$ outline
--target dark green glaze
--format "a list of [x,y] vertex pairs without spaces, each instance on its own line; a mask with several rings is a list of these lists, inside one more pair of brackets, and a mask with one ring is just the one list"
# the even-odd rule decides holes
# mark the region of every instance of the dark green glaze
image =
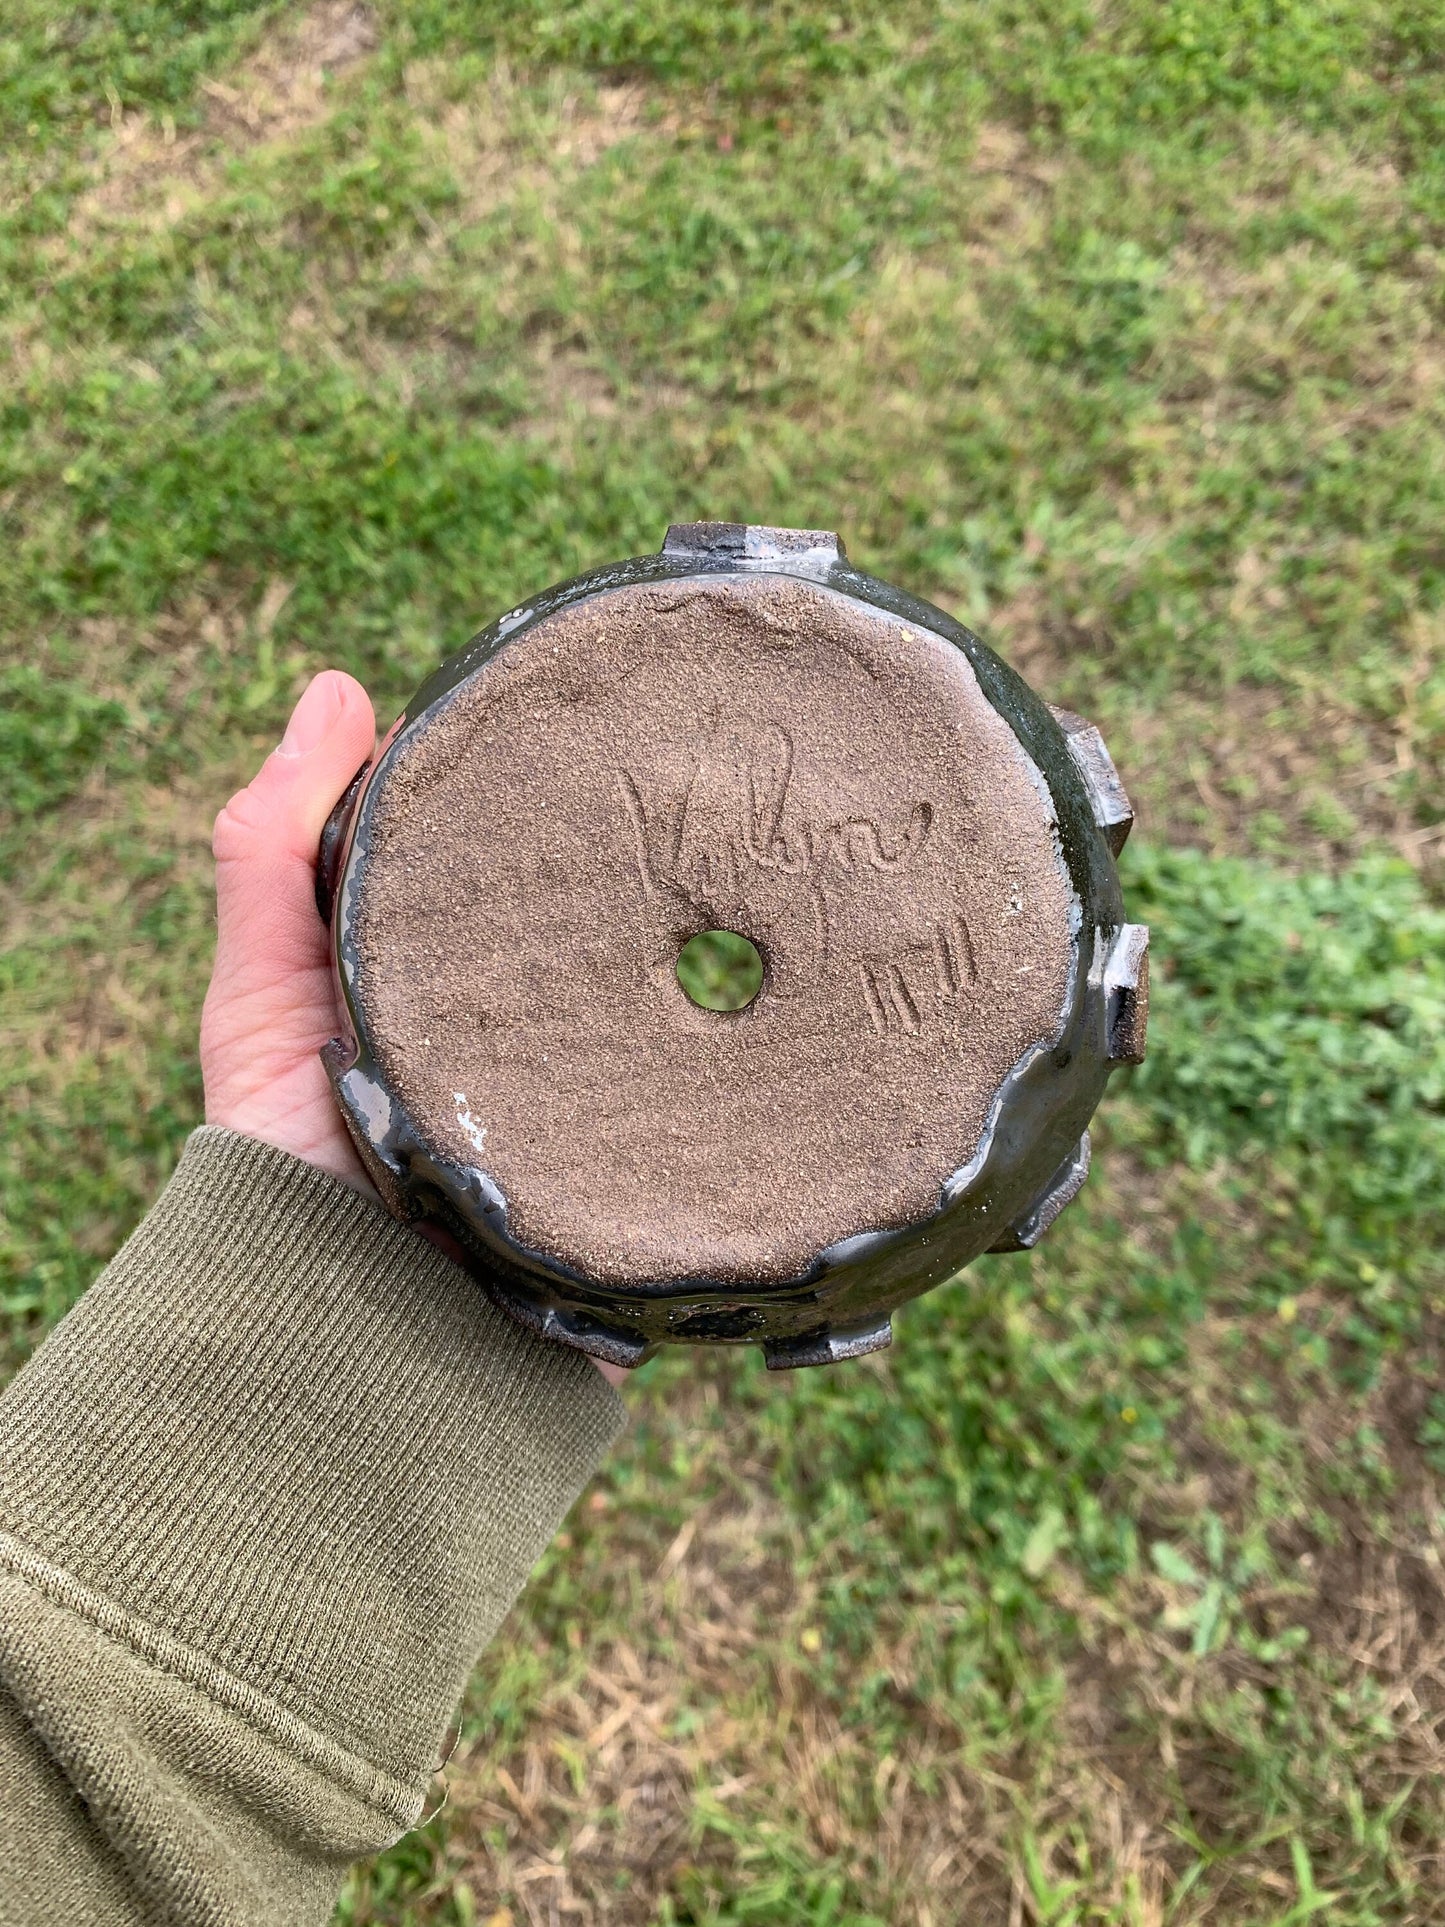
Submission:
[[[331,921],[337,975],[352,1034],[332,1041],[322,1053],[346,1121],[382,1197],[398,1215],[434,1219],[456,1234],[489,1294],[532,1328],[620,1364],[636,1364],[659,1342],[761,1342],[775,1365],[814,1363],[873,1349],[887,1341],[889,1313],[991,1248],[1019,1248],[1010,1227],[1048,1216],[1044,1203],[1079,1175],[1081,1141],[1108,1079],[1112,1014],[1104,964],[1123,924],[1123,904],[1113,855],[1097,823],[1088,787],[1053,711],[971,631],[921,599],[853,568],[831,537],[713,524],[672,531],[662,553],[614,564],[553,588],[493,623],[428,677],[338,808],[324,849],[317,899]],[[626,1288],[600,1284],[509,1237],[506,1200],[486,1172],[444,1160],[428,1147],[379,1074],[356,996],[357,965],[350,907],[367,863],[376,784],[406,736],[511,639],[560,610],[621,587],[707,575],[753,576],[793,575],[888,612],[945,639],[966,654],[990,703],[1008,723],[1046,781],[1079,914],[1065,1022],[1057,1044],[1027,1053],[1003,1082],[975,1158],[945,1183],[935,1212],[909,1227],[862,1233],[826,1249],[796,1281],[749,1290],[696,1276]]]

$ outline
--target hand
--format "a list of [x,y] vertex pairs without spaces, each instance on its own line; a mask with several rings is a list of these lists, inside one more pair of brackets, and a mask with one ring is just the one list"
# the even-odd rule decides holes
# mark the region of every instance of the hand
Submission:
[[336,670],[316,675],[296,706],[281,743],[248,786],[229,800],[214,827],[218,924],[217,955],[202,1015],[200,1048],[208,1120],[275,1145],[375,1196],[344,1125],[317,1053],[339,1027],[327,929],[317,913],[314,892],[318,844],[326,819],[358,768],[373,752],[376,732],[371,702],[358,681]]
[[[207,1121],[276,1145],[372,1196],[376,1195],[341,1119],[318,1052],[340,1026],[326,927],[318,915],[314,894],[318,844],[325,821],[358,768],[373,753],[376,731],[371,701],[358,681],[337,670],[316,675],[296,706],[281,743],[248,786],[231,798],[216,820],[213,843],[216,866],[218,929],[216,962],[202,1013],[200,1048]],[[599,1363],[603,1375],[616,1384],[622,1371]]]

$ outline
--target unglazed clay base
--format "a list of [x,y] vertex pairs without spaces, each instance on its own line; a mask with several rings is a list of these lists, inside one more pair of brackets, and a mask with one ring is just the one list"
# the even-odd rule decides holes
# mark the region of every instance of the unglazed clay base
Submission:
[[[398,1216],[436,1218],[457,1237],[485,1290],[536,1331],[620,1363],[637,1363],[658,1342],[760,1342],[772,1367],[819,1363],[886,1345],[892,1309],[987,1251],[1025,1249],[1043,1235],[1088,1173],[1088,1123],[1113,1064],[1143,1055],[1147,932],[1125,923],[1114,859],[1131,822],[1128,801],[1096,729],[1042,701],[981,642],[941,611],[852,567],[831,534],[702,523],[672,528],[660,554],[613,564],[548,591],[501,618],[431,676],[339,805],[322,839],[317,902],[330,919],[344,1026],[323,1053],[344,1118],[384,1201]],[[708,930],[754,944],[762,982],[744,1009],[699,1009],[678,980],[679,953]]]
[[[776,578],[623,587],[545,620],[493,657],[404,748],[376,800],[369,885],[356,925],[363,997],[383,1073],[434,1141],[459,1162],[480,1159],[506,1197],[512,1235],[599,1279],[791,1278],[825,1245],[932,1210],[945,1180],[975,1154],[995,1091],[1023,1053],[1060,1032],[1076,914],[1048,791],[961,653],[940,638],[812,584]],[[695,932],[717,926],[751,938],[765,962],[761,994],[737,1013],[699,1010],[678,985],[677,952]]]

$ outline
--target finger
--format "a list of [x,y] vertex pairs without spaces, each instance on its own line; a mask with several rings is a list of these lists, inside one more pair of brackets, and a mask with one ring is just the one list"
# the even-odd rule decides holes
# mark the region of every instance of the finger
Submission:
[[229,801],[216,824],[215,851],[218,860],[255,858],[263,851],[270,857],[298,857],[313,864],[322,827],[340,795],[375,745],[375,718],[363,685],[342,671],[327,670],[314,677],[294,709],[281,742],[249,785]]
[[297,704],[281,743],[248,786],[232,797],[217,819],[213,839],[217,868],[219,958],[234,963],[238,949],[256,959],[294,950],[296,936],[322,936],[313,898],[316,856],[321,832],[329,813],[375,744],[375,721],[370,700],[359,681],[334,669],[315,676]]

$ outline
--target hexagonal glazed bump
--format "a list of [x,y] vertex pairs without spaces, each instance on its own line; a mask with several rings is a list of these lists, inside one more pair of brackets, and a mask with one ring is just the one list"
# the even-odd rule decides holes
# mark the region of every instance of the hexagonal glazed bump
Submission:
[[1149,932],[1146,926],[1124,924],[1116,933],[1104,968],[1104,984],[1109,1063],[1138,1064],[1145,1058],[1149,997],[1148,956]]
[[[773,1369],[859,1357],[889,1343],[893,1309],[989,1250],[1031,1248],[1088,1174],[1088,1124],[1113,1064],[1141,1055],[1147,1006],[1146,932],[1125,923],[1114,856],[1128,825],[1127,799],[1096,730],[1047,706],[976,637],[939,610],[854,568],[828,531],[679,523],[657,554],[607,566],[512,609],[427,680],[343,800],[323,840],[317,902],[329,918],[347,1029],[323,1053],[344,1118],[390,1210],[444,1223],[495,1300],[544,1336],[631,1365],[662,1342],[761,1344]],[[705,932],[725,932],[761,965],[744,1007],[704,1008],[683,993],[678,958]]]
[[1003,1254],[1032,1249],[1046,1234],[1060,1214],[1077,1196],[1087,1178],[1091,1162],[1091,1143],[1087,1130],[1052,1177],[1042,1195],[1034,1200],[990,1250],[994,1253]]
[[885,1318],[878,1323],[855,1331],[821,1329],[816,1333],[779,1340],[765,1340],[763,1347],[768,1370],[781,1370],[836,1362],[865,1356],[888,1347],[892,1341],[891,1321]]
[[1050,708],[1065,737],[1068,747],[1091,798],[1095,821],[1104,835],[1112,854],[1119,855],[1133,826],[1134,812],[1126,791],[1100,731],[1074,712],[1050,704]]
[[714,522],[670,524],[661,553],[665,556],[742,559],[757,562],[809,559],[826,567],[846,559],[846,552],[836,532]]

